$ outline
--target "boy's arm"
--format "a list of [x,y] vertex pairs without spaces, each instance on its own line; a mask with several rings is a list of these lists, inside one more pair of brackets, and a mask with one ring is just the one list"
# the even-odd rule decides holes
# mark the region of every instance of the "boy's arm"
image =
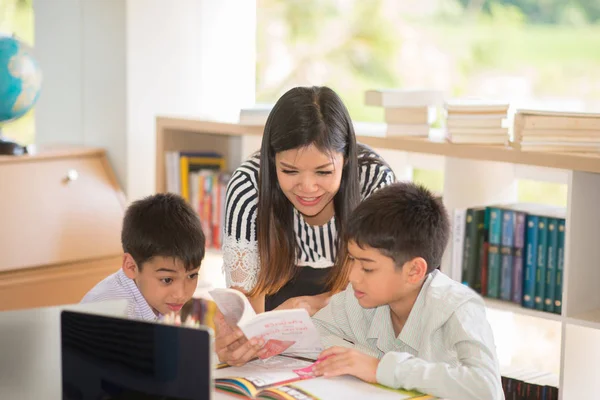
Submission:
[[444,347],[455,351],[460,365],[454,366],[440,362],[429,362],[415,357],[407,353],[395,352],[387,353],[381,360],[377,369],[377,381],[381,384],[395,388],[415,389],[425,393],[439,397],[465,400],[472,399],[504,399],[492,331],[486,318],[484,305],[479,300],[466,302],[453,314],[443,328],[446,335]]
[[356,343],[356,339],[351,327],[351,323],[346,309],[347,303],[347,297],[348,289],[332,296],[328,304],[315,314],[312,319],[321,336],[321,340],[323,347],[327,348],[335,345],[338,346],[352,347]]

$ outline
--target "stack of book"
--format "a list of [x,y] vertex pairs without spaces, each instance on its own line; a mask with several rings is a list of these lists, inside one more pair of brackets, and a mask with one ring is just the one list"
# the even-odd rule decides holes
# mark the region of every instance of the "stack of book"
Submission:
[[562,312],[562,289],[566,226],[565,221],[566,209],[526,204],[498,205],[454,210],[452,267],[454,274],[461,276],[461,281],[485,297],[513,302],[527,308],[559,314]]
[[445,108],[447,116],[446,122],[447,134],[447,138],[451,143],[466,144],[508,145],[509,141],[509,132],[506,121],[509,107],[509,103],[499,102],[494,102],[476,99],[456,99],[450,101],[445,104]]
[[209,152],[190,152],[168,151],[165,153],[166,183],[167,191],[181,196],[187,201],[199,215],[206,238],[206,247],[219,249],[222,244],[222,230],[225,213],[225,194],[230,175],[226,170],[226,160],[221,154]]
[[517,367],[502,370],[501,376],[502,386],[506,399],[525,399],[558,400],[559,396],[559,378],[555,374],[535,371]]
[[514,121],[515,147],[522,150],[533,151],[583,152],[598,152],[600,148],[600,114],[523,110],[517,110]]
[[383,107],[385,114],[385,121],[387,125],[386,132],[386,136],[428,137],[429,135],[431,124],[435,118],[437,107],[443,105],[444,97],[442,91],[430,90],[379,89],[381,90],[368,90],[365,94],[365,104],[370,106]]

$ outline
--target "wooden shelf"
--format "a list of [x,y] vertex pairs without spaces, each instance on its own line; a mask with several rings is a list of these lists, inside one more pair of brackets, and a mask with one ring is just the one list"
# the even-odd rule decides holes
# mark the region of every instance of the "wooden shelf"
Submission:
[[235,123],[231,123],[214,121],[209,121],[186,118],[157,117],[157,130],[182,131],[191,131],[199,133],[217,134],[224,135],[234,135],[238,136],[245,135],[262,135],[264,127],[255,125],[243,125]]
[[523,307],[518,304],[506,301],[488,298],[484,298],[485,303],[487,307],[492,309],[510,312],[516,314],[524,315],[542,319],[558,321],[562,321],[563,317],[561,315],[527,308]]
[[[518,169],[525,170],[527,176],[539,177],[541,173],[547,175],[544,180],[561,182],[567,185],[569,201],[567,207],[568,228],[566,232],[563,300],[566,307],[562,315],[525,308],[518,304],[495,299],[483,298],[490,315],[497,310],[527,317],[525,323],[531,323],[544,329],[550,326],[560,329],[560,372],[561,398],[593,398],[600,390],[600,380],[595,379],[600,365],[600,292],[595,285],[600,279],[600,271],[594,263],[600,256],[600,249],[596,239],[600,233],[600,153],[565,153],[524,151],[502,146],[455,144],[445,141],[442,130],[432,130],[428,139],[405,137],[385,137],[386,124],[354,123],[357,140],[380,151],[401,170],[406,167],[414,167],[413,159],[429,159],[420,165],[444,170],[444,182],[443,195],[445,203],[450,210],[471,207],[478,204],[497,204],[517,202],[515,184]],[[165,153],[171,151],[213,151],[224,155],[228,161],[228,168],[237,167],[250,150],[257,150],[264,127],[181,118],[157,117],[156,162],[157,191],[165,191]],[[224,284],[221,256],[218,251],[210,250],[202,272],[204,279],[216,286]],[[542,353],[543,363],[555,362]],[[511,347],[524,348],[520,344],[511,343]],[[452,258],[453,254],[448,254],[446,265]],[[587,312],[590,307],[595,311]]]
[[[455,144],[439,140],[405,137],[386,137],[382,135],[384,124],[356,124],[356,131],[359,141],[373,147],[468,159],[500,162],[589,172],[600,173],[600,153],[562,153],[521,151],[509,147]],[[255,126],[180,118],[157,117],[157,132],[174,131],[183,131],[217,135],[239,136],[244,135],[262,135],[263,126]],[[370,125],[375,126],[374,130],[365,127]]]
[[592,311],[580,314],[573,317],[568,317],[566,320],[567,323],[600,330],[600,308]]
[[8,155],[0,155],[0,163],[35,162],[40,160],[55,159],[77,158],[82,157],[101,157],[105,156],[106,152],[103,148],[89,147],[67,146],[44,146],[31,154],[19,155],[20,156]]

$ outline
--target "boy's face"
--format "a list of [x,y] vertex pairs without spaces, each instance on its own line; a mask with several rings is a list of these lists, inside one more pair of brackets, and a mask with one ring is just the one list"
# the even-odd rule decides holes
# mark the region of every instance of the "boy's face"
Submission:
[[131,256],[126,253],[124,257],[123,268],[125,275],[134,280],[140,292],[155,313],[159,313],[164,315],[173,312],[178,313],[186,302],[190,300],[196,289],[197,285],[199,267],[192,270],[186,271],[182,261],[176,259],[157,256],[152,258],[143,264],[143,268],[140,270]]
[[425,275],[426,267],[414,266],[412,260],[404,264],[402,268],[396,267],[393,259],[382,254],[379,250],[367,246],[359,247],[354,241],[350,241],[348,245],[350,274],[349,279],[359,303],[363,308],[372,308],[387,304],[392,305],[396,302],[401,301],[407,296],[419,289]]

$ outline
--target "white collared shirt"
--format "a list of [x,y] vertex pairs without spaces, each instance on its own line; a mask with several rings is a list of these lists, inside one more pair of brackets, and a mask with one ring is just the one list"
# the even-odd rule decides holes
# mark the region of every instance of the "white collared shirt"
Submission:
[[369,309],[360,306],[350,284],[346,290],[333,296],[327,306],[314,315],[313,319],[322,336],[323,346],[342,345],[356,349],[381,359],[377,371],[377,382],[386,386],[418,391],[443,398],[465,400],[489,400],[504,399],[492,330],[487,320],[483,299],[472,290],[436,270],[427,277],[404,326],[396,338],[391,321],[390,309],[387,305]]
[[85,295],[80,303],[86,303],[110,300],[125,299],[129,300],[127,311],[127,317],[133,319],[138,319],[148,321],[157,321],[161,315],[156,315],[139,290],[135,282],[124,274],[123,270],[119,269],[118,271],[110,275],[100,282]]

